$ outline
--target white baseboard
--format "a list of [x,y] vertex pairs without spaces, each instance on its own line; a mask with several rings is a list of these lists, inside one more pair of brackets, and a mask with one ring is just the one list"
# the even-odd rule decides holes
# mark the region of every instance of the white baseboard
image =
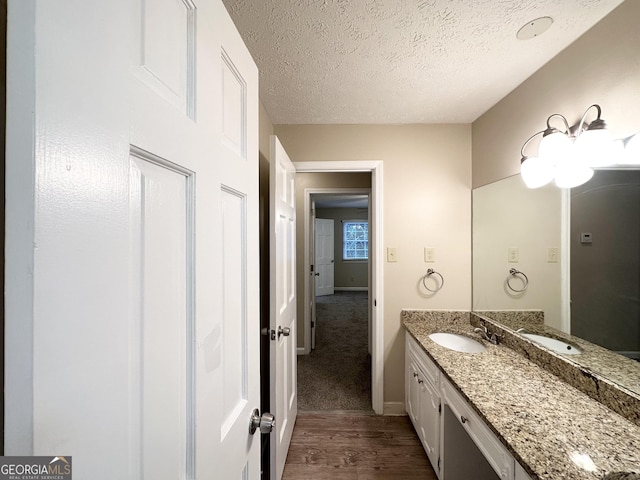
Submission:
[[369,290],[368,287],[364,286],[366,287],[334,287],[334,291],[367,291]]
[[405,405],[403,402],[384,402],[383,409],[383,415],[388,416],[406,416]]
[[303,347],[297,347],[297,355],[306,355],[310,353],[311,352],[305,351],[307,350]]

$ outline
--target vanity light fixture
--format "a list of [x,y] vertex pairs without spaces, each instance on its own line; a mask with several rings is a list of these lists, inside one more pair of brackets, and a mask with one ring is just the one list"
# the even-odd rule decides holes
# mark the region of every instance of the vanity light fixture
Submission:
[[[595,104],[586,109],[578,126],[572,129],[564,116],[556,113],[551,115],[547,118],[547,128],[531,136],[524,144],[521,150],[521,175],[528,188],[538,188],[554,180],[556,185],[561,188],[572,188],[587,182],[593,175],[593,167],[600,167],[614,163],[621,157],[623,142],[615,142],[604,121],[601,117],[601,109],[599,105]],[[542,138],[539,144],[537,156],[527,156],[524,149],[534,138],[541,134]],[[592,108],[596,110],[597,118],[589,123],[585,121]],[[560,129],[552,126],[551,121],[555,118],[561,119],[563,124]]]

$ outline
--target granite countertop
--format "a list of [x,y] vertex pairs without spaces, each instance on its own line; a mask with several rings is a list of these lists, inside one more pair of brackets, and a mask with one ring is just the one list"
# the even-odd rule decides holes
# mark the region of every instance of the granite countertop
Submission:
[[469,312],[403,310],[402,318],[405,328],[417,341],[430,358],[436,363],[458,391],[462,394],[533,479],[555,480],[564,479],[601,479],[607,474],[618,472],[640,473],[640,427],[614,412],[507,347],[482,341],[487,348],[484,352],[472,354],[453,351],[439,345],[429,339],[428,335],[437,331],[464,334],[479,341],[479,336],[473,332]]
[[[470,313],[471,323],[476,326],[484,324],[492,330],[503,334],[502,343],[589,396],[640,427],[640,362],[636,361],[574,336],[565,333],[543,324],[542,312],[525,311],[477,312]],[[562,340],[580,348],[582,352],[578,355],[566,355],[552,351],[516,332],[523,327],[525,333],[532,333]]]

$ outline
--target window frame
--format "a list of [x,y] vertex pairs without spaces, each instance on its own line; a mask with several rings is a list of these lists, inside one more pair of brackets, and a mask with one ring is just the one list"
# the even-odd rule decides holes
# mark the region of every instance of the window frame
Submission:
[[[342,239],[342,261],[346,263],[368,263],[369,259],[369,246],[370,242],[369,221],[368,219],[348,219],[342,220],[342,233],[341,231]],[[366,252],[367,256],[365,257],[349,258],[345,256],[347,239],[346,238],[346,229],[349,224],[366,224]]]

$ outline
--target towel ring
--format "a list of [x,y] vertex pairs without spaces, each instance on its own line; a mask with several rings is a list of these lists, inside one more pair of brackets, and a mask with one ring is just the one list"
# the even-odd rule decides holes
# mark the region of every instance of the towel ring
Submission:
[[[437,292],[438,291],[443,288],[444,283],[444,279],[442,275],[438,272],[434,270],[430,267],[427,271],[426,275],[422,277],[422,282],[425,289],[433,293]],[[440,285],[437,289],[432,289],[428,287],[425,280],[432,275],[436,275],[440,277]]]
[[[521,293],[527,289],[529,281],[527,275],[520,271],[512,267],[509,271],[510,276],[507,279],[507,285],[512,292]],[[510,282],[513,278],[518,276],[518,275],[522,276],[523,286],[521,289],[517,289],[512,286]]]

